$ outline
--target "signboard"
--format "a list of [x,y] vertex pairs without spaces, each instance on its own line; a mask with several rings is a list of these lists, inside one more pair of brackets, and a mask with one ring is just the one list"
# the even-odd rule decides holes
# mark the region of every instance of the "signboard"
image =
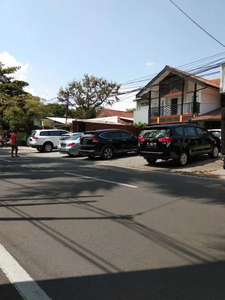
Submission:
[[225,93],[225,64],[223,64],[222,66],[221,64],[220,79],[220,93]]
[[42,121],[42,126],[45,127],[51,127],[51,122],[49,121]]

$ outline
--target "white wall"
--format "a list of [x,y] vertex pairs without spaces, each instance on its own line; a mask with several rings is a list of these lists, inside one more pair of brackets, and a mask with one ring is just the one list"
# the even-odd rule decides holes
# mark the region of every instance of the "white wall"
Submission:
[[203,89],[205,90],[200,91],[201,95],[201,101],[200,110],[200,114],[204,114],[208,112],[216,109],[220,107],[221,105],[221,94],[216,90],[209,88]]
[[138,110],[134,111],[134,123],[142,122],[143,123],[147,123],[148,125],[148,106],[140,106]]

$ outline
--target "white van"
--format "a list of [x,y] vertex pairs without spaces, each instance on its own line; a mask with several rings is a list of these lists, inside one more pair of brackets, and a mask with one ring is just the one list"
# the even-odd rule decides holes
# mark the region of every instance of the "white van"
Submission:
[[58,129],[45,129],[41,130],[34,130],[31,135],[28,142],[29,146],[33,148],[38,148],[36,149],[40,152],[51,152],[53,148],[57,148],[59,139],[63,134],[68,134],[69,132],[64,130]]

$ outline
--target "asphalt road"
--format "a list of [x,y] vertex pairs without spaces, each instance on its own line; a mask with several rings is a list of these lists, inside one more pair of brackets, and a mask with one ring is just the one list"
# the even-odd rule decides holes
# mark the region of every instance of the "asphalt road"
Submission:
[[[224,181],[199,178],[147,171],[140,172],[136,170],[101,165],[85,159],[65,158],[55,155],[35,154],[29,153],[18,158],[10,158],[5,150],[0,150],[0,243],[26,273],[30,276],[31,280],[21,280],[20,287],[29,293],[24,299],[34,300],[29,295],[33,280],[50,299],[57,300],[61,299],[74,300],[92,299],[105,300],[149,299],[154,300],[183,299],[224,300],[225,290],[224,280],[225,276],[225,220],[224,216],[225,192]],[[18,292],[3,272],[17,272],[16,265],[13,271],[14,264],[6,264],[5,270],[0,270],[0,300],[21,299]]]

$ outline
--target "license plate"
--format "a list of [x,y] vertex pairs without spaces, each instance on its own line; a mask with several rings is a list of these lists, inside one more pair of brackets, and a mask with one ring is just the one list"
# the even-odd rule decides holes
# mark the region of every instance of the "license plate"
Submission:
[[156,147],[157,145],[157,143],[155,142],[149,142],[148,141],[147,146],[152,147]]
[[66,147],[66,144],[61,144],[61,147]]

